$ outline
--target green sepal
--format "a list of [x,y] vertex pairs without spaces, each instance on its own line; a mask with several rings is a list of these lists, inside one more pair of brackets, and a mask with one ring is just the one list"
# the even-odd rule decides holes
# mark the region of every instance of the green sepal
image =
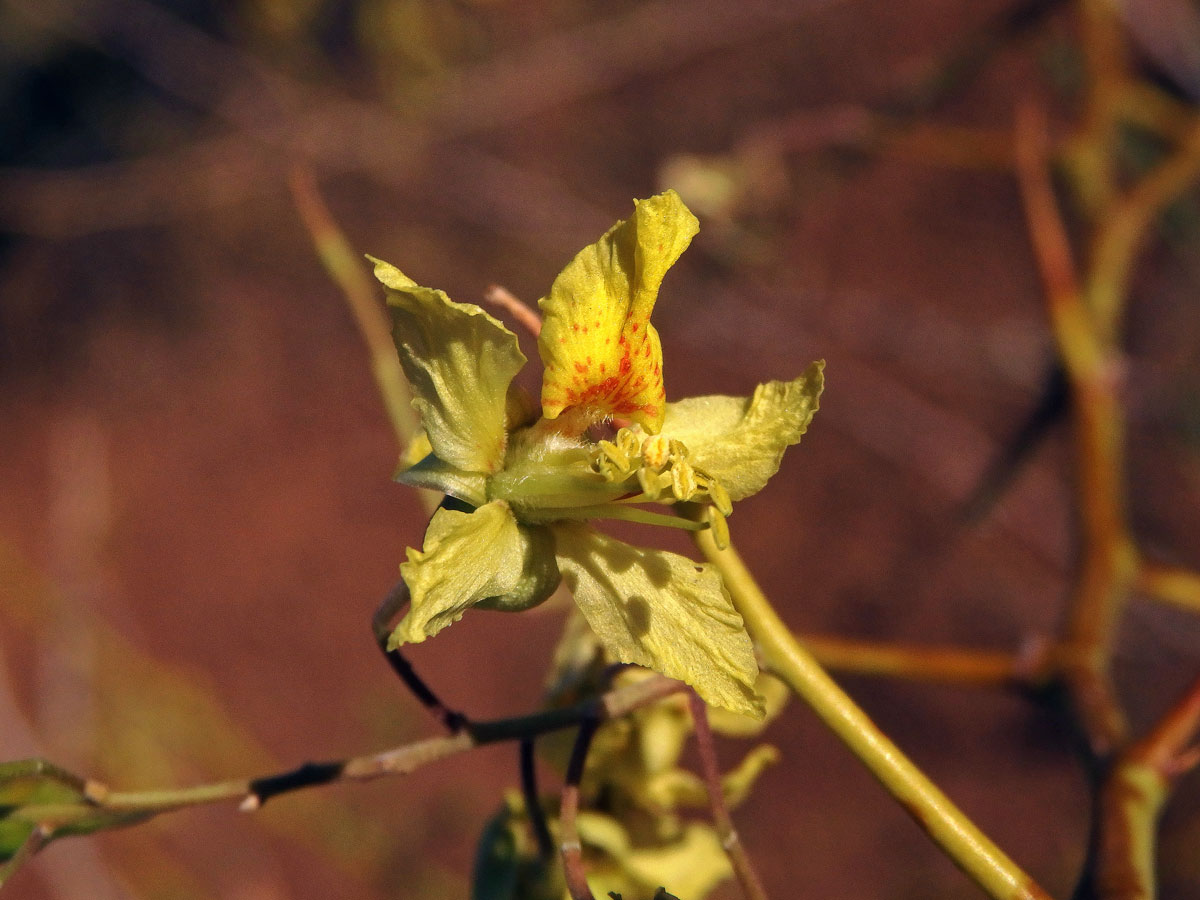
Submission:
[[455,497],[475,507],[483,506],[487,501],[487,477],[479,473],[463,471],[443,461],[433,454],[429,454],[414,465],[402,466],[394,475],[394,480],[412,487],[429,489]]
[[391,265],[368,256],[375,265],[374,275],[385,287],[393,325],[393,338],[404,373],[413,392],[413,401],[436,457],[462,471],[492,473],[503,464],[506,441],[506,406],[509,383],[526,361],[515,335],[476,305],[453,303],[444,292],[420,286]]
[[408,549],[408,560],[399,567],[411,595],[410,609],[389,638],[389,647],[421,642],[461,618],[467,609],[479,605],[510,611],[529,608],[547,599],[560,582],[553,552],[553,538],[546,529],[519,525],[507,503],[495,500],[470,513],[443,508],[436,511],[427,529],[422,550]]
[[669,552],[634,547],[581,524],[561,523],[554,525],[559,568],[584,616],[606,650],[618,661],[640,665],[691,685],[707,703],[752,716],[763,717],[763,706],[753,687],[758,670],[750,638],[716,570]]
[[800,441],[819,406],[819,398],[824,385],[824,360],[811,364],[804,374],[790,382],[771,381],[758,386],[750,399],[718,395],[689,398],[667,405],[662,433],[687,445],[691,465],[719,481],[734,502],[757,493],[777,471],[786,448]]

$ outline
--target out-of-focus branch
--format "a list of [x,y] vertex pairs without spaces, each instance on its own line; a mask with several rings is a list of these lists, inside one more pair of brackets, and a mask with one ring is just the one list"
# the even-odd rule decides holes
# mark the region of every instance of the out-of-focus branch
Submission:
[[580,726],[571,754],[563,788],[559,821],[561,836],[560,848],[567,887],[572,900],[596,900],[587,882],[582,856],[582,846],[577,822],[580,800],[580,787],[588,752],[598,724],[596,721],[585,720]]
[[712,730],[709,722],[705,702],[693,691],[689,691],[688,697],[701,768],[715,825],[723,847],[729,858],[746,900],[767,900],[766,891],[736,830],[725,798]]
[[1016,135],[1018,177],[1034,252],[1045,289],[1053,332],[1072,392],[1078,476],[1077,492],[1082,532],[1080,574],[1069,608],[1063,643],[1063,674],[1071,689],[1077,713],[1095,753],[1103,756],[1120,746],[1127,726],[1111,682],[1109,669],[1116,624],[1128,598],[1137,567],[1137,559],[1126,521],[1124,473],[1124,414],[1118,395],[1121,366],[1118,350],[1102,336],[1084,296],[1050,178],[1045,117],[1029,105],[1019,110]]
[[484,293],[484,301],[508,313],[532,336],[536,339],[540,334],[543,320],[537,311],[502,286],[494,284],[488,287]]
[[[332,88],[307,85],[143,0],[0,0],[23,20],[69,36],[125,62],[155,86],[233,126],[247,146],[216,146],[199,168],[175,157],[58,173],[0,172],[0,216],[6,229],[57,236],[163,220],[167,216],[232,201],[274,180],[280,154],[340,170],[366,173],[378,183],[415,193],[421,201],[450,206],[481,224],[521,233],[533,229],[539,244],[567,250],[586,242],[608,217],[556,181],[455,142],[675,65],[699,54],[755,38],[801,20],[836,0],[782,3],[777,0],[748,0],[733,8],[721,0],[659,0],[546,37],[478,65],[415,87],[423,102],[406,104],[403,117],[383,105],[356,101]],[[426,168],[435,158],[440,177],[437,191],[429,191]]]
[[1016,653],[961,648],[864,641],[825,635],[800,634],[796,637],[826,669],[847,673],[986,687],[1012,686],[1034,688],[1041,687],[1053,676],[1056,663],[1052,645],[1045,641],[1033,641]]
[[1129,747],[1114,763],[1099,788],[1093,869],[1090,873],[1091,895],[1101,900],[1151,900],[1155,897],[1156,835],[1159,817],[1174,780],[1200,763],[1200,746],[1196,742],[1200,734],[1200,678],[1190,688],[1149,733]]
[[1151,598],[1194,612],[1200,613],[1200,574],[1194,571],[1176,567],[1163,566],[1144,562],[1139,568],[1137,588]]
[[1090,264],[1086,288],[1089,308],[1095,318],[1101,339],[1110,344],[1116,340],[1128,295],[1136,255],[1157,218],[1169,204],[1200,177],[1200,117],[1193,115],[1189,128],[1176,151],[1136,184],[1130,192],[1113,204],[1098,225],[1091,243]]
[[377,286],[367,273],[360,254],[356,252],[334,220],[318,189],[312,169],[297,164],[291,171],[289,181],[294,202],[322,263],[330,277],[340,288],[370,355],[372,371],[387,414],[401,448],[407,447],[420,427],[392,339],[390,323],[379,301],[380,293]]

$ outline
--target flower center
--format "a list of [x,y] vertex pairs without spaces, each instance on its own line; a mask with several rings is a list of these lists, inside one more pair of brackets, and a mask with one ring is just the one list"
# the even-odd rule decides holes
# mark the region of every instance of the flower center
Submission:
[[[554,449],[534,439],[530,444],[518,438],[516,453],[504,470],[489,478],[488,498],[506,500],[520,520],[530,524],[546,524],[557,520],[615,519],[692,530],[711,528],[719,546],[728,545],[727,517],[733,510],[728,492],[717,479],[689,462],[687,447],[680,441],[660,435],[645,437],[637,430],[622,426],[611,440],[568,444]],[[702,520],[660,513],[638,506],[653,503],[662,504],[691,503],[703,506]]]

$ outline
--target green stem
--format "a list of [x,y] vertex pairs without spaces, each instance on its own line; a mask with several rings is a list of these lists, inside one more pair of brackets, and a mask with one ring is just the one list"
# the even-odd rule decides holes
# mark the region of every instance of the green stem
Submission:
[[538,521],[543,518],[548,522],[565,520],[613,519],[648,525],[661,526],[696,532],[709,529],[709,524],[673,515],[658,513],[634,507],[621,506],[612,503],[599,505],[537,510],[535,514],[525,514],[524,518],[528,521]]
[[105,809],[153,812],[164,812],[188,807],[244,798],[251,793],[251,782],[248,778],[186,788],[143,791],[115,792],[107,793],[100,803]]
[[768,669],[787,683],[863,763],[953,861],[991,897],[1000,900],[1047,900],[1050,896],[983,834],[879,729],[797,641],[775,611],[734,549],[719,550],[708,531],[695,532],[694,540],[707,559],[718,569],[749,631],[760,647]]

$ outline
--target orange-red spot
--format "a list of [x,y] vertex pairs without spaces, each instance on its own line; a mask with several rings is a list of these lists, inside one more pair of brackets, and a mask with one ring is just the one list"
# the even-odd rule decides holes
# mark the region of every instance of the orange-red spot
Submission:
[[600,365],[600,373],[605,375],[606,371],[606,364],[602,362]]
[[648,344],[644,346],[642,355],[645,357],[649,357],[651,352],[650,346]]
[[599,329],[601,324],[599,320],[594,321],[594,327],[598,329],[598,327]]
[[572,324],[572,329],[575,333],[579,331],[579,326],[576,322]]
[[624,334],[622,334],[619,338],[618,343],[622,345],[626,344],[626,338]]
[[587,370],[587,366],[582,363],[574,362],[574,367],[576,371],[581,374],[585,373]]
[[564,337],[560,337],[559,340],[560,344],[565,344],[566,342],[566,338]]
[[628,352],[625,353],[620,362],[619,370],[621,374],[626,374],[631,370],[632,366]]
[[629,330],[631,334],[635,334],[638,330],[639,324],[635,322],[629,325]]

